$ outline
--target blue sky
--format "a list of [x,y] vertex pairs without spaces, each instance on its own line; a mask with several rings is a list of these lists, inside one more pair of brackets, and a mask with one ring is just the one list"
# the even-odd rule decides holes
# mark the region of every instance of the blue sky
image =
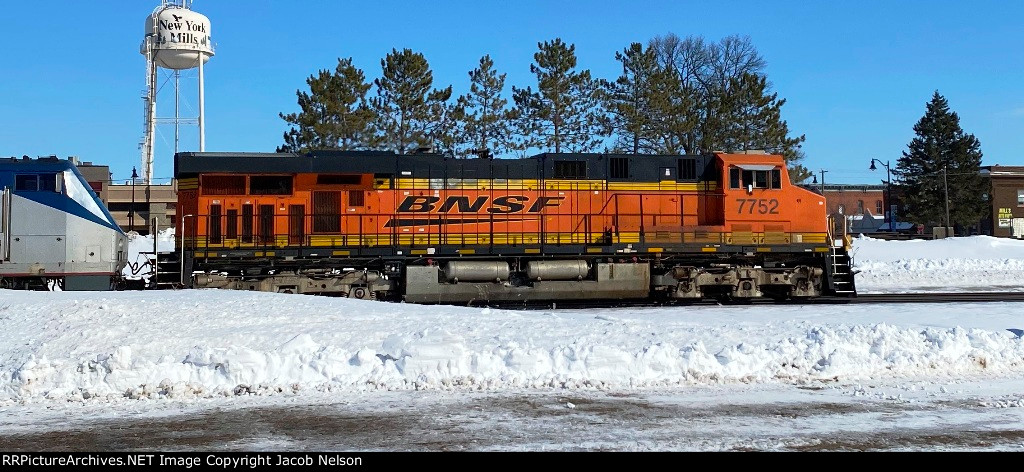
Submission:
[[[767,75],[786,102],[782,113],[794,133],[807,135],[805,165],[814,170],[825,169],[828,183],[879,183],[886,175],[866,170],[871,157],[894,163],[913,136],[912,127],[937,89],[960,115],[963,128],[981,141],[985,164],[1024,165],[1024,38],[1020,27],[1024,3],[1000,1],[819,1],[652,1],[646,2],[586,1],[437,1],[232,1],[196,0],[192,8],[210,18],[217,55],[206,66],[207,151],[274,151],[287,127],[277,114],[296,110],[295,92],[316,69],[333,68],[338,57],[351,57],[370,79],[379,75],[379,60],[393,48],[410,48],[424,54],[433,67],[436,86],[453,85],[457,95],[468,88],[467,74],[484,54],[490,54],[499,70],[508,74],[506,87],[536,85],[528,69],[538,42],[558,37],[575,44],[580,66],[590,68],[596,77],[614,78],[619,70],[613,54],[633,42],[672,32],[680,36],[701,35],[712,41],[731,34],[748,35],[767,62]],[[144,57],[138,52],[145,18],[159,1],[115,0],[103,2],[42,1],[5,4],[0,26],[4,32],[3,65],[0,69],[0,156],[71,155],[110,166],[115,179],[127,179],[141,157],[137,146],[143,131]],[[172,176],[173,129],[160,127],[154,176],[158,182]],[[160,94],[159,116],[169,116],[172,95]],[[195,135],[183,132],[181,150],[196,149]],[[193,91],[185,92],[183,109],[197,105]],[[187,90],[196,86],[194,71],[183,80]]]

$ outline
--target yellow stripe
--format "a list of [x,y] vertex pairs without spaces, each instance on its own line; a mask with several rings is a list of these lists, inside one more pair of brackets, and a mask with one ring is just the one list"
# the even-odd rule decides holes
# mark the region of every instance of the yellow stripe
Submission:
[[768,247],[758,247],[757,250],[757,252],[771,252],[772,250],[772,248]]
[[540,253],[540,249],[538,248],[526,248],[525,250],[524,248],[524,253],[531,254],[538,254]]
[[603,249],[602,248],[594,247],[589,247],[585,249],[587,253],[599,253],[603,251]]
[[656,247],[658,248],[653,247],[652,248],[648,248],[648,252],[656,253],[660,253],[664,251],[664,248]]
[[830,248],[826,247],[817,247],[813,249],[816,252],[828,252]]
[[703,247],[702,250],[702,252],[717,252],[717,248],[713,247]]
[[350,251],[346,250],[334,250],[336,251],[332,251],[332,255],[339,256],[345,256],[350,255]]
[[456,251],[460,254],[475,254],[477,250],[473,249],[467,249],[463,248]]

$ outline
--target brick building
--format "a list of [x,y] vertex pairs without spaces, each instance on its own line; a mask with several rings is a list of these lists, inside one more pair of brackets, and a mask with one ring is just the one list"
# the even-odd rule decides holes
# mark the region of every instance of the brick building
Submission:
[[988,200],[990,204],[990,216],[987,220],[991,236],[1024,238],[1024,166],[1003,166],[995,165],[982,167],[982,174],[990,178],[990,191]]

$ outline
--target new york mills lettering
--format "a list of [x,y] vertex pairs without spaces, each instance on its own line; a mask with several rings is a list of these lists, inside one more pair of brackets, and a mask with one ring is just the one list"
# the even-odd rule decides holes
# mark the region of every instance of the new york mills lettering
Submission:
[[206,46],[209,41],[206,24],[187,20],[179,21],[169,21],[161,19],[159,23],[161,33],[157,40],[158,44],[171,43],[181,43]]

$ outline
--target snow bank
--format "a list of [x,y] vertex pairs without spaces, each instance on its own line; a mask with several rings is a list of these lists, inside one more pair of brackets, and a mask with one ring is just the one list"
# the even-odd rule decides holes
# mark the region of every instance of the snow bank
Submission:
[[[169,292],[53,293],[0,291],[0,317],[6,330],[0,335],[0,402],[102,398],[188,398],[258,394],[300,394],[304,392],[435,389],[509,389],[594,388],[623,389],[729,383],[806,383],[883,379],[1024,373],[1024,343],[1007,330],[951,326],[897,326],[876,320],[892,318],[892,313],[863,314],[857,307],[700,307],[634,310],[527,312],[427,306],[280,294],[206,290]],[[991,306],[957,312],[956,317],[992,317]],[[1014,305],[1007,303],[1005,319],[1015,315]]]
[[927,291],[977,291],[1019,289],[1024,288],[1024,241],[986,236],[959,237],[934,240],[889,241],[862,236],[854,239],[853,253],[855,268],[859,270],[856,280],[858,291],[864,293]]

